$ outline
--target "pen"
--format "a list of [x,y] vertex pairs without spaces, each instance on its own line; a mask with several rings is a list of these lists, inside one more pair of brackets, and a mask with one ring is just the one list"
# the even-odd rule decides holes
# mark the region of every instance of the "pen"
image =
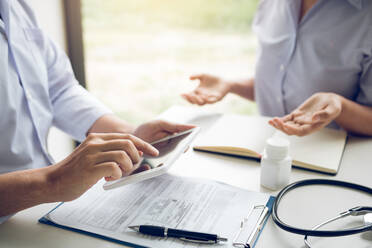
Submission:
[[197,243],[210,244],[215,244],[221,241],[226,243],[228,240],[227,238],[219,237],[218,235],[198,232],[189,231],[158,226],[146,225],[140,225],[138,226],[129,226],[128,228],[140,233],[149,235],[153,236],[164,237],[169,237],[176,238],[180,240],[185,241]]

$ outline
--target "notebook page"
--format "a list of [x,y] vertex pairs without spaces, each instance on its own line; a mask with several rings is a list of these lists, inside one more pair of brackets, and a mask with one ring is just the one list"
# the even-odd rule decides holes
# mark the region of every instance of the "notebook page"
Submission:
[[195,141],[195,146],[225,146],[246,148],[259,153],[262,153],[267,139],[272,136],[275,131],[275,129],[267,123],[270,118],[258,116],[227,115],[224,115],[206,133],[206,134]]
[[[333,171],[335,174],[337,171],[342,157],[347,135],[344,131],[327,128],[325,128],[312,134],[303,137],[293,136],[289,136],[282,134],[279,136],[284,136],[290,141],[290,145],[289,152],[293,160],[297,160],[298,161],[310,165],[310,170],[313,166],[322,168],[326,168],[328,172]],[[275,135],[279,135],[277,132]]]
[[[130,225],[150,224],[190,230],[214,233],[229,239],[228,243],[221,243],[217,247],[231,247],[234,238],[240,226],[240,222],[245,218],[252,206],[266,204],[269,198],[266,194],[251,192],[227,185],[210,181],[185,178],[167,174],[155,178],[109,191],[102,190],[102,181],[77,200],[63,204],[48,215],[48,219],[58,224],[75,228],[136,244],[144,246],[164,248],[173,247],[204,247],[204,246],[181,242],[177,240],[156,238],[142,235],[128,229]],[[254,226],[257,219],[251,218],[248,224]]]

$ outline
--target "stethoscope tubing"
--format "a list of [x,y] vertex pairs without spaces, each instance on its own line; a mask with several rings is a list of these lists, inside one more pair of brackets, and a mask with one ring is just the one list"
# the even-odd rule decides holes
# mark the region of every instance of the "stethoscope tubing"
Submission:
[[372,226],[370,225],[361,226],[349,229],[337,230],[318,230],[304,229],[291,226],[285,223],[279,218],[278,213],[278,207],[283,196],[293,189],[305,186],[314,185],[326,185],[342,187],[351,189],[366,193],[372,195],[372,188],[361,185],[343,181],[336,180],[322,179],[310,179],[296,182],[289,185],[284,188],[279,192],[273,205],[272,217],[274,222],[281,228],[286,231],[297,234],[302,235],[308,236],[327,237],[331,237],[344,236],[356,234],[371,230]]

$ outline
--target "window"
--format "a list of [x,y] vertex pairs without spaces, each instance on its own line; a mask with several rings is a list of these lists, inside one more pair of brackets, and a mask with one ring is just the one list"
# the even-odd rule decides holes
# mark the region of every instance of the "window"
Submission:
[[[153,118],[161,112],[173,105],[190,105],[180,97],[181,93],[192,90],[198,83],[189,81],[189,76],[196,73],[208,73],[230,78],[247,77],[253,75],[256,45],[256,41],[251,31],[251,24],[258,0],[119,0],[82,0],[85,55],[86,61],[87,87],[91,92],[123,118],[134,123],[138,123]],[[229,96],[221,102],[212,106],[203,107],[211,110],[249,114],[256,112],[256,108],[254,104],[235,96]]]

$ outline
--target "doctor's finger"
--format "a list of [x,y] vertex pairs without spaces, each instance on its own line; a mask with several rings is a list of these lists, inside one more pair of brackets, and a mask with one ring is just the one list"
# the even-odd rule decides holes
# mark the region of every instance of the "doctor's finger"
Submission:
[[126,152],[122,151],[108,151],[110,152],[106,152],[100,153],[95,156],[95,160],[96,164],[99,164],[107,162],[114,162],[119,165],[120,168],[124,174],[125,174],[131,171],[133,167],[133,162],[130,158]]
[[127,152],[133,162],[136,163],[140,160],[140,157],[144,154],[136,148],[133,142],[129,139],[118,139],[116,140],[111,140],[104,142],[106,143],[101,144],[99,148],[97,148],[97,153],[99,152],[118,151],[122,151]]
[[145,153],[153,156],[157,156],[159,151],[150,144],[139,138],[135,136],[130,134],[113,133],[111,134],[106,134],[104,137],[105,140],[131,140],[131,141],[137,149]]
[[104,162],[106,163],[102,163],[95,166],[95,171],[97,178],[101,178],[103,177],[107,180],[105,181],[110,181],[120,179],[122,176],[122,171],[119,167],[115,162]]
[[133,170],[130,174],[131,175],[146,171],[151,169],[151,168],[148,164],[145,164],[141,165],[137,168]]
[[136,148],[144,153],[149,155],[156,156],[159,154],[159,151],[149,143],[135,136],[131,135],[130,138]]

